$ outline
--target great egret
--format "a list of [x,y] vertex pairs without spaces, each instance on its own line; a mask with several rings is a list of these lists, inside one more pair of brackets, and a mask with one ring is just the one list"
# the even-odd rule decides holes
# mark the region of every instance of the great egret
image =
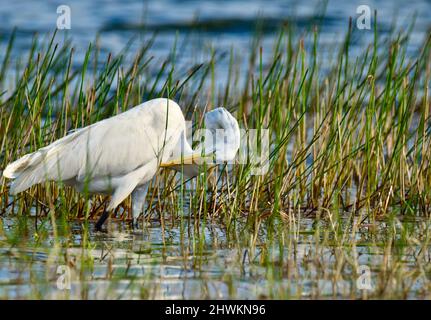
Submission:
[[[112,195],[109,205],[96,224],[96,229],[100,230],[110,211],[117,207],[132,192],[132,206],[133,224],[142,212],[149,183],[160,167],[180,170],[190,177],[198,175],[200,163],[209,157],[219,161],[231,161],[239,149],[240,137],[239,127],[235,118],[224,108],[218,108],[206,113],[204,118],[205,128],[215,134],[215,141],[206,141],[194,150],[187,141],[185,120],[179,105],[172,100],[161,98],[148,101],[125,112],[77,130],[45,147],[24,156],[8,165],[3,172],[4,177],[14,179],[9,190],[13,195],[25,190],[36,184],[48,181],[61,181],[67,185],[73,186],[79,191]],[[219,136],[222,131],[222,140]]]

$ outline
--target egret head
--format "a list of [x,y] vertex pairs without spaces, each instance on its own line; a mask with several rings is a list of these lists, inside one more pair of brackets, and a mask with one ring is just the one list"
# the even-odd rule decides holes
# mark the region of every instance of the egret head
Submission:
[[240,132],[237,120],[223,107],[219,107],[205,114],[204,122],[205,126],[204,130],[206,130],[205,140],[204,144],[199,146],[197,151],[203,151],[204,154],[208,156],[212,156],[216,163],[233,160],[240,146]]
[[183,169],[185,164],[188,168],[190,177],[198,174],[200,165],[204,162],[208,164],[220,164],[227,161],[232,161],[235,157],[240,145],[240,132],[238,122],[225,108],[221,107],[213,110],[205,114],[203,128],[195,132],[202,139],[196,139],[200,141],[199,145],[194,150],[187,142],[184,135],[179,144],[179,148],[175,149],[170,160],[161,164],[162,167],[169,167],[179,171]]

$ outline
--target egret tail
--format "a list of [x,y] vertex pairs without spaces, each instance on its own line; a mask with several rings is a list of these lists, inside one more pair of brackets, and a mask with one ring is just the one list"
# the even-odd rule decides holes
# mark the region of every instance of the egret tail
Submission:
[[[14,179],[10,188],[10,193],[14,195],[27,189],[36,184],[49,180],[59,181],[63,179],[66,180],[70,178],[76,164],[71,160],[76,154],[74,150],[77,146],[77,137],[81,135],[82,129],[58,140],[51,144],[32,153],[26,155],[8,165],[3,172],[3,177]],[[60,171],[60,166],[68,169]],[[68,164],[67,166],[62,164]]]

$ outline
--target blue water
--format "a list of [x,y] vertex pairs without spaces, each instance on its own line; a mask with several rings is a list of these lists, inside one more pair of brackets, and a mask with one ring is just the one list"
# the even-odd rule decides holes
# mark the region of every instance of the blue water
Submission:
[[[97,0],[88,1],[80,0],[69,1],[63,0],[35,1],[28,0],[12,1],[1,0],[0,9],[0,58],[4,55],[7,39],[15,26],[18,31],[16,45],[18,51],[26,52],[30,47],[33,35],[37,33],[43,36],[56,29],[57,14],[56,10],[59,5],[68,5],[71,9],[71,30],[59,30],[57,39],[72,38],[75,49],[75,63],[81,63],[89,43],[99,35],[99,45],[103,54],[118,53],[133,36],[137,36],[128,52],[132,55],[149,40],[155,31],[159,33],[150,52],[158,62],[166,59],[174,45],[176,38],[181,51],[177,58],[177,63],[188,65],[205,61],[213,50],[222,53],[229,53],[232,48],[239,56],[248,51],[255,28],[256,21],[261,18],[263,25],[263,47],[264,55],[270,54],[278,26],[287,21],[296,25],[299,32],[306,29],[315,18],[317,12],[322,5],[323,1],[303,1],[225,0],[221,1],[199,0],[152,0],[148,1],[136,0],[111,0],[107,1]],[[341,41],[347,29],[349,18],[352,17],[354,25],[358,16],[356,12],[358,5],[368,5],[372,11],[377,10],[379,28],[383,34],[388,31],[395,19],[398,29],[407,29],[416,14],[416,20],[409,46],[413,53],[422,43],[427,29],[431,24],[431,0],[393,1],[372,1],[356,0],[352,1],[330,0],[327,5],[325,17],[322,21],[322,32],[319,44],[330,48]],[[353,53],[368,43],[372,37],[372,30],[356,30],[352,49]],[[180,48],[183,39],[193,38],[193,44],[185,48]],[[189,26],[195,21],[200,21],[200,27],[195,30]]]

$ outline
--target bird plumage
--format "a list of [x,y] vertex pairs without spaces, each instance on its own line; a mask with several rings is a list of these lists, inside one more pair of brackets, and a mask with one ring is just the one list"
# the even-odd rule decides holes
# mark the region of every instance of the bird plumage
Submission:
[[[11,194],[16,194],[44,181],[61,181],[68,185],[74,186],[78,191],[87,191],[91,193],[113,194],[107,210],[115,209],[132,191],[134,200],[133,209],[141,211],[148,187],[148,183],[156,173],[160,166],[170,167],[179,171],[181,159],[199,156],[201,148],[193,150],[186,140],[185,120],[180,107],[172,100],[162,98],[151,100],[122,113],[80,129],[44,147],[13,162],[6,167],[2,175],[13,180],[10,189]],[[212,148],[211,152],[218,152],[222,161],[233,159],[239,147],[239,131],[237,121],[223,108],[218,108],[206,114],[205,123],[209,129],[225,128],[233,131],[228,134],[233,137],[228,139],[231,143],[228,147],[228,152],[223,155],[219,147]],[[188,170],[191,176],[197,174],[196,164],[192,161]]]
[[173,100],[161,99],[155,99],[135,107],[123,113],[78,130],[33,153],[28,154],[7,166],[3,173],[5,177],[14,179],[10,189],[11,194],[16,194],[27,189],[35,184],[50,180],[61,181],[77,187],[81,192],[87,186],[90,192],[105,192],[114,191],[125,183],[131,183],[138,185],[145,176],[147,171],[156,171],[157,161],[162,161],[169,156],[169,152],[176,144],[184,127],[184,119],[180,108]]

